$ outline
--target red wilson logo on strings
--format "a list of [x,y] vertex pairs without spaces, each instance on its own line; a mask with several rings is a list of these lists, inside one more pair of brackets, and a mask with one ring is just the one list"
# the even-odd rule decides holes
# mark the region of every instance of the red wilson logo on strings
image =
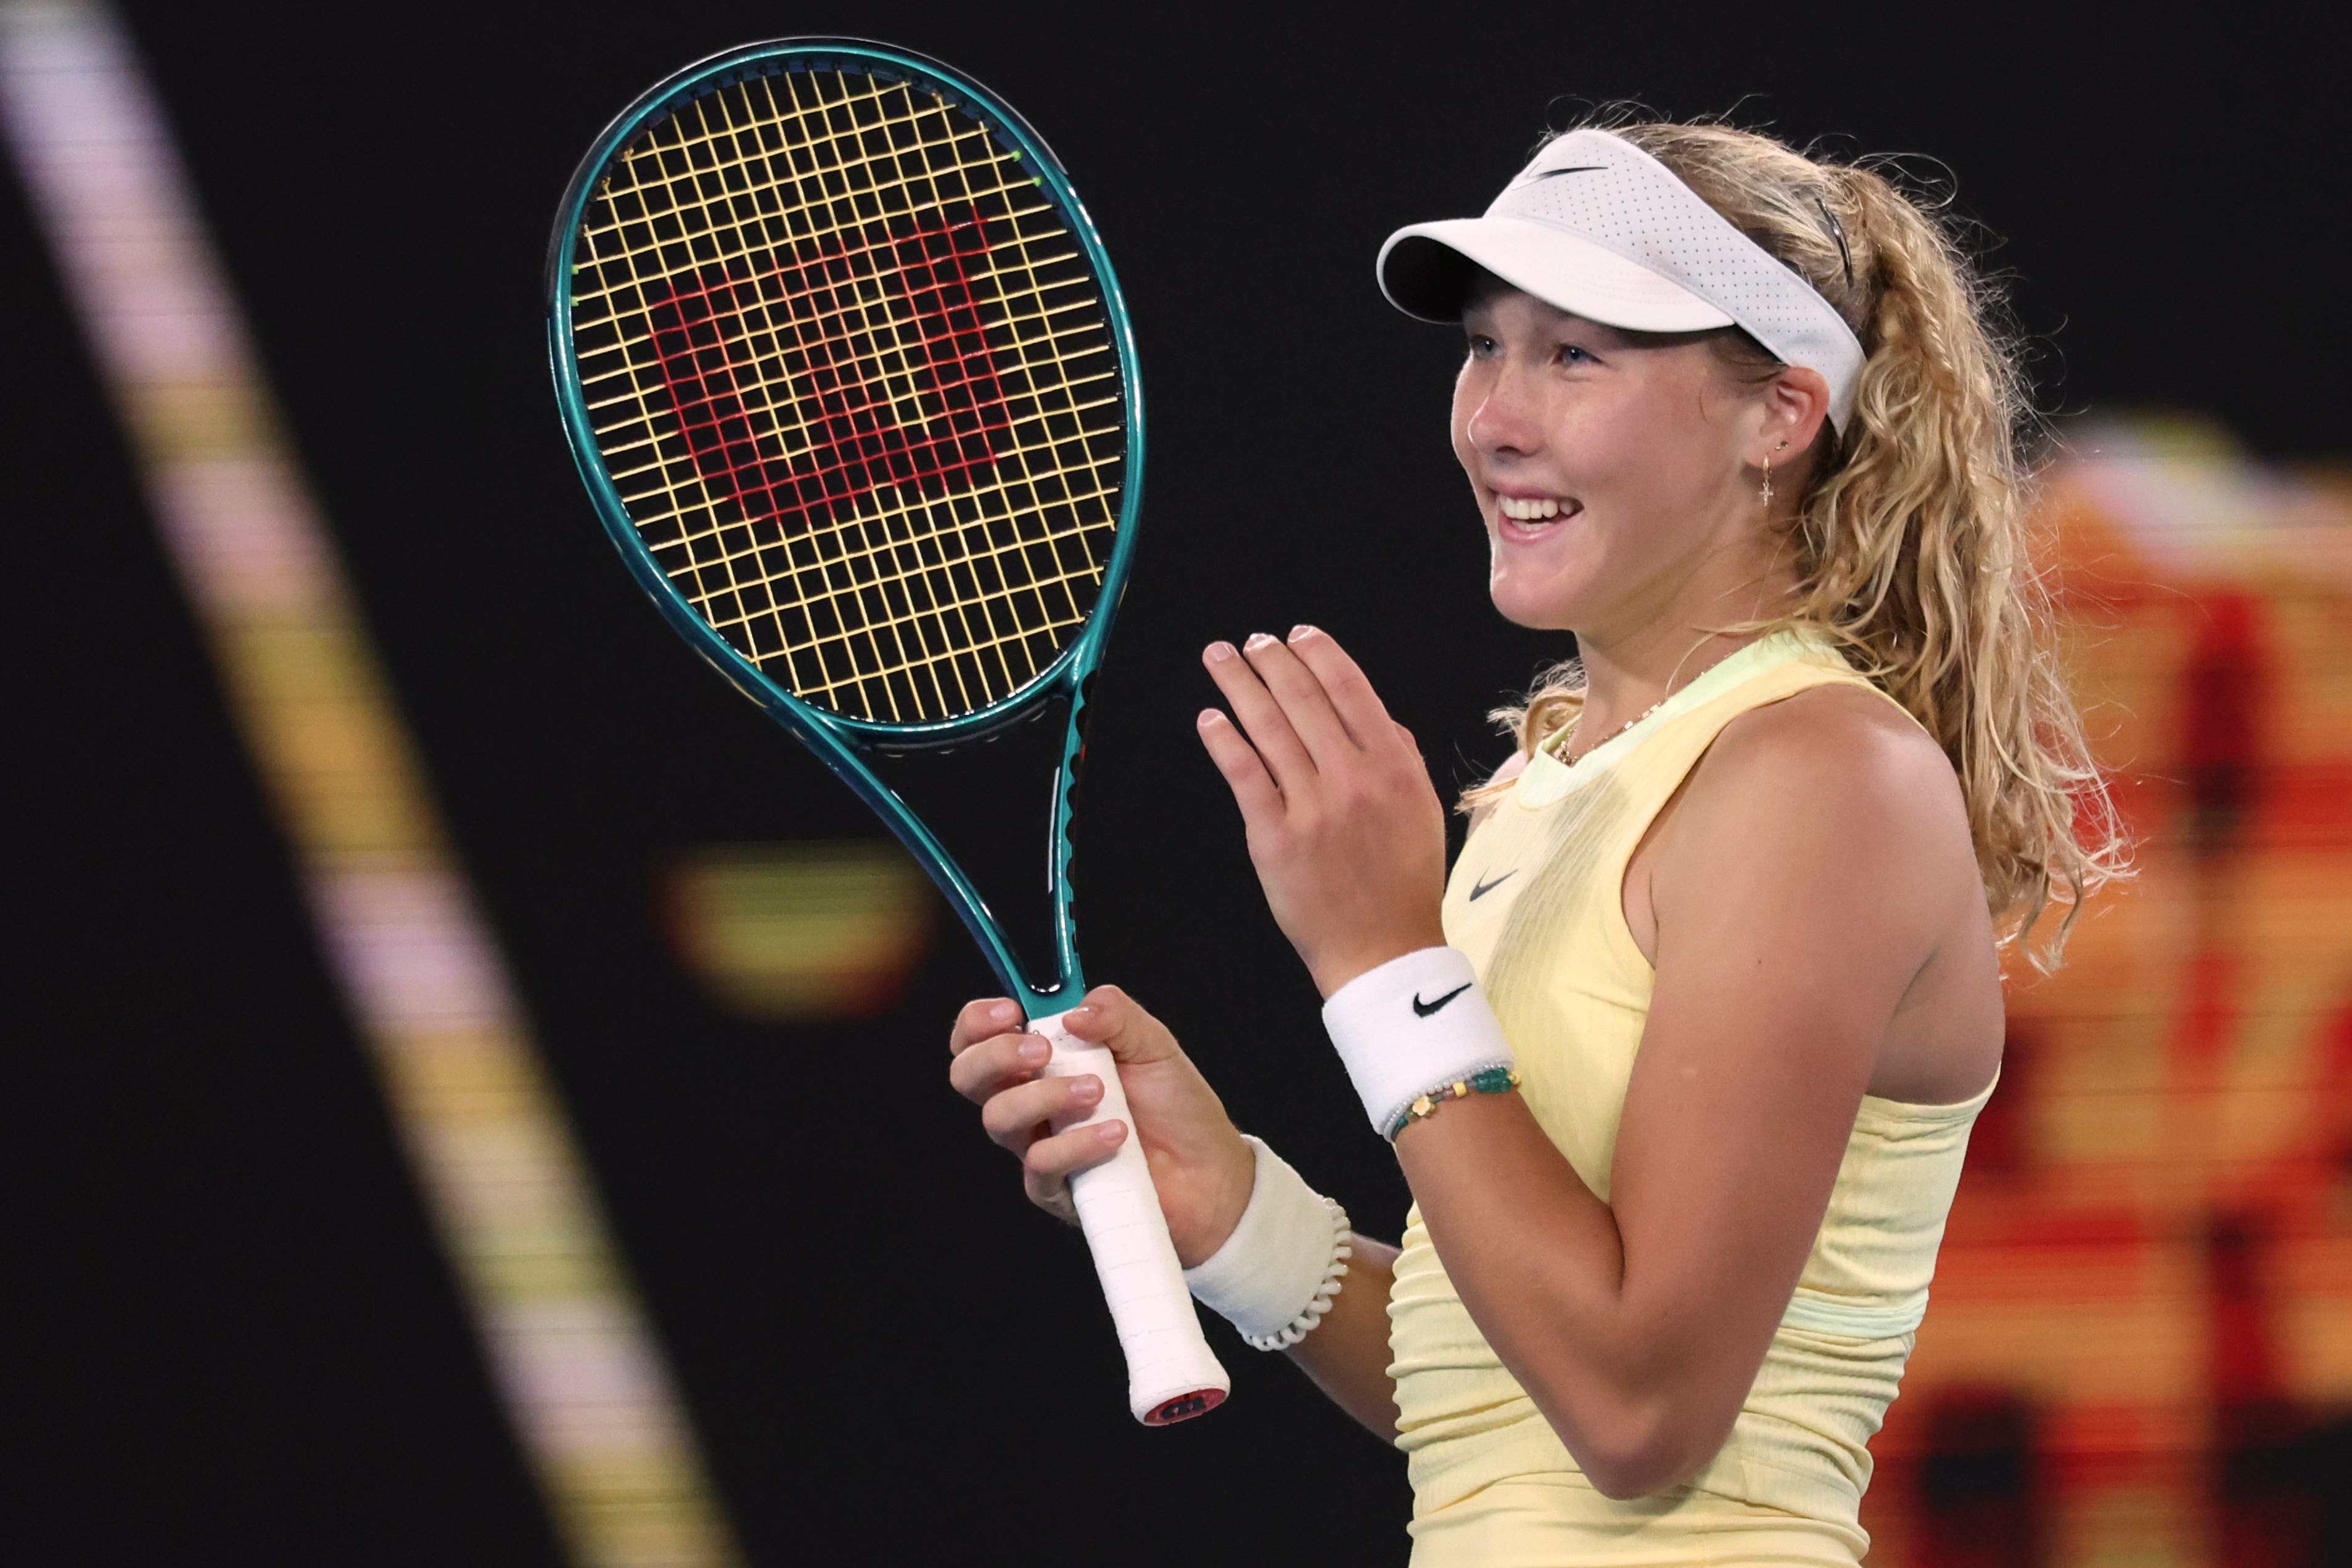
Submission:
[[[789,532],[821,525],[880,486],[905,486],[933,497],[969,486],[991,469],[1009,422],[971,283],[986,271],[987,242],[974,217],[927,213],[896,235],[827,235],[777,252],[768,268],[718,264],[648,287],[646,298],[659,371],[699,478],[712,495],[734,499],[752,521],[773,521]],[[910,401],[922,413],[913,429],[898,416]],[[807,444],[796,453],[785,449],[788,431]]]

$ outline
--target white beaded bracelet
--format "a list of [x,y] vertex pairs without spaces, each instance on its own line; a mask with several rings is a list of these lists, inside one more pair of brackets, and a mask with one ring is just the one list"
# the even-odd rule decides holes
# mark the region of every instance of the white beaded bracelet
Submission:
[[1185,1281],[1196,1299],[1231,1322],[1251,1347],[1270,1352],[1295,1345],[1317,1326],[1340,1291],[1352,1252],[1352,1234],[1346,1211],[1334,1200],[1318,1194],[1260,1139],[1244,1135],[1253,1151],[1255,1169],[1250,1199],[1233,1233],[1212,1257],[1185,1273]]
[[1352,1233],[1349,1217],[1339,1202],[1327,1197],[1322,1201],[1328,1210],[1332,1234],[1331,1260],[1315,1295],[1287,1324],[1269,1336],[1244,1336],[1244,1343],[1260,1351],[1275,1351],[1293,1347],[1318,1325],[1341,1290],[1344,1278],[1349,1271],[1349,1260],[1352,1256]]

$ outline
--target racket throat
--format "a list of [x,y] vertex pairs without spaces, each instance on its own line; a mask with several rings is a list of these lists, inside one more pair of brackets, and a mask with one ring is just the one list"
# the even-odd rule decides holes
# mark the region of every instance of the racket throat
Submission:
[[[1034,1017],[1057,1012],[1074,1005],[1086,985],[1076,951],[1072,833],[1084,739],[1076,726],[1052,721],[1070,711],[1066,702],[1053,698],[1042,706],[1034,721],[1001,732],[982,745],[941,754],[867,755],[885,789],[872,802],[931,876],[979,946],[999,981]],[[1044,821],[1017,807],[1024,798],[1033,803],[1041,774],[1050,786]],[[1037,858],[1039,829],[1045,841],[1043,867]]]

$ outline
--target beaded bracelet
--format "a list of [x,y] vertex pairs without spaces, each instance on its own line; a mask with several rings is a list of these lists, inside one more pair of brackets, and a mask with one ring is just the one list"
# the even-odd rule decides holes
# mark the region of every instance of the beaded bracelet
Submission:
[[1467,1078],[1434,1088],[1417,1096],[1385,1133],[1389,1141],[1393,1143],[1407,1126],[1431,1116],[1447,1101],[1465,1097],[1472,1092],[1500,1093],[1517,1089],[1521,1081],[1516,1069],[1497,1066],[1472,1074]]
[[1434,946],[1405,954],[1352,978],[1325,1000],[1323,1020],[1375,1135],[1388,1136],[1418,1098],[1489,1070],[1515,1066],[1515,1054],[1481,989],[1476,969],[1466,954],[1452,946]]

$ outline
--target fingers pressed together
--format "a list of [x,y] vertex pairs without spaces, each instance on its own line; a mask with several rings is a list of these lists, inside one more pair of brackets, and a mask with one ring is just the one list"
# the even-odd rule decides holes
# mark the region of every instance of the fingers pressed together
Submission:
[[1239,649],[1220,642],[1204,650],[1203,664],[1231,707],[1231,716],[1212,708],[1198,719],[1202,741],[1241,809],[1251,858],[1271,912],[1327,997],[1354,976],[1393,956],[1444,941],[1440,912],[1444,873],[1444,815],[1412,735],[1391,717],[1360,668],[1326,632],[1301,625],[1285,641],[1255,634]]
[[1293,630],[1287,643],[1259,632],[1239,648],[1223,642],[1209,645],[1202,662],[1234,710],[1232,718],[1213,708],[1202,713],[1199,726],[1210,752],[1246,813],[1276,810],[1279,800],[1312,788],[1319,777],[1372,756],[1383,756],[1411,738],[1391,720],[1360,667],[1328,634],[1305,624]]

